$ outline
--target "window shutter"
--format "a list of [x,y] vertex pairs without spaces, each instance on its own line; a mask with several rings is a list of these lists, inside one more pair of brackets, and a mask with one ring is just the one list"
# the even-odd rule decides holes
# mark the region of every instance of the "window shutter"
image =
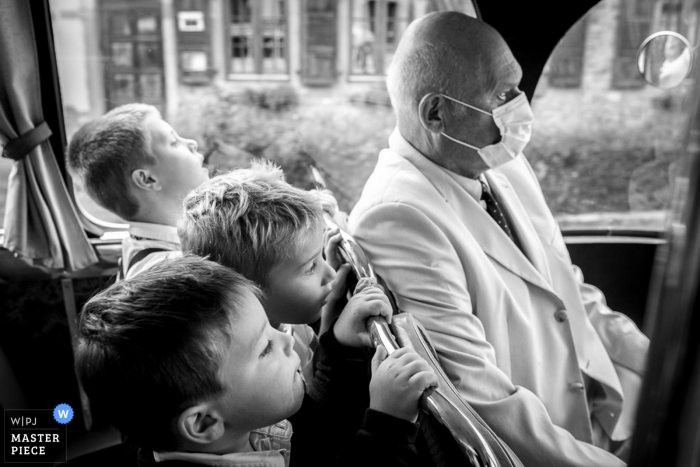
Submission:
[[304,50],[301,72],[303,83],[310,86],[329,86],[335,82],[336,72],[337,37],[336,33],[337,25],[337,2],[333,0],[304,0]]
[[178,50],[178,59],[181,83],[190,84],[209,84],[214,73],[211,62],[211,46],[210,27],[208,15],[209,8],[208,0],[177,0],[175,4],[176,10],[176,23]]

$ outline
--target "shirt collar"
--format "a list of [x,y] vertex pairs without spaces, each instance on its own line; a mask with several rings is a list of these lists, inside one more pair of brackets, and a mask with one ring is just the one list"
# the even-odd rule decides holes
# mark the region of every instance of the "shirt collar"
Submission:
[[129,228],[129,233],[131,236],[167,242],[180,245],[180,241],[177,232],[177,228],[173,226],[151,223],[131,222]]
[[482,191],[481,182],[477,179],[471,179],[457,174],[437,164],[425,156],[413,147],[401,134],[397,127],[389,137],[389,145],[390,149],[408,160],[414,160],[418,158],[422,159],[422,164],[428,163],[438,168],[445,174],[451,178],[473,198],[478,202],[480,202]]

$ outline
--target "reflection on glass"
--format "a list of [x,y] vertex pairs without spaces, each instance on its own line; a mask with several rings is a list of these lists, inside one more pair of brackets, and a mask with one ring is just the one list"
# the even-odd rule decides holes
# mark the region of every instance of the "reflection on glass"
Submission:
[[159,74],[143,74],[140,76],[141,96],[143,98],[156,98],[161,97],[162,93],[162,76]]
[[208,67],[208,58],[206,53],[202,51],[183,51],[180,55],[181,62],[181,66],[184,71],[195,72],[202,72],[207,71]]
[[138,18],[136,25],[137,25],[137,30],[139,34],[153,33],[157,32],[157,18],[153,16],[144,17]]
[[134,101],[136,97],[134,77],[132,74],[119,73],[113,75],[111,90],[111,96],[113,101]]
[[232,36],[232,47],[231,51],[232,55],[231,60],[231,69],[233,73],[254,73],[254,62],[249,45],[252,38],[245,36]]
[[127,13],[119,13],[115,12],[110,15],[111,29],[111,33],[114,35],[131,35],[131,27]]
[[375,74],[375,70],[373,54],[375,37],[370,28],[370,23],[367,19],[366,21],[358,21],[353,24],[352,31],[352,45],[353,49],[352,54],[353,58],[352,63],[352,74]]
[[410,21],[411,9],[411,2],[403,1],[375,0],[354,0],[353,5],[353,17],[351,31],[352,52],[351,57],[351,74],[366,75],[385,74],[400,38]]
[[285,46],[285,28],[282,20],[270,20],[263,23],[263,57],[262,61],[263,73],[286,73]]
[[112,46],[112,63],[117,66],[129,67],[133,67],[133,59],[132,55],[133,45],[132,43],[125,43],[115,42],[111,44]]
[[160,65],[161,61],[161,56],[160,45],[154,42],[152,43],[139,43],[137,47],[138,55],[138,60],[139,66],[144,67],[153,66],[155,67]]

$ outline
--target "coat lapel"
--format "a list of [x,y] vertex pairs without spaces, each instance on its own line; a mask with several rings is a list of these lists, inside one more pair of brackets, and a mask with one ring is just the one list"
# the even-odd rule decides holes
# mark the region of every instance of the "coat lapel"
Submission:
[[[423,174],[443,197],[455,213],[455,222],[461,222],[486,254],[504,267],[525,280],[553,294],[550,275],[541,248],[536,246],[539,240],[516,194],[504,176],[491,171],[487,172],[487,179],[505,206],[512,220],[516,231],[528,257],[523,254],[513,242],[493,220],[479,203],[455,180],[440,167],[418,152],[397,133],[390,137],[390,148],[413,164],[419,172]],[[536,258],[532,263],[528,258]]]
[[501,200],[501,203],[513,225],[511,226],[517,235],[525,254],[535,268],[548,284],[552,283],[551,273],[548,264],[544,250],[545,246],[538,235],[519,198],[512,186],[504,175],[493,171],[486,172],[486,177],[497,198]]

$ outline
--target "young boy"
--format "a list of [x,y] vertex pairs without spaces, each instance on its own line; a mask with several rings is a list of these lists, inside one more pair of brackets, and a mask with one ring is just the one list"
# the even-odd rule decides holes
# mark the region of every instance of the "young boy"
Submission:
[[176,227],[182,211],[182,200],[188,192],[209,178],[208,170],[202,166],[203,156],[197,152],[197,142],[180,137],[170,125],[164,121],[156,108],[150,105],[135,103],[117,107],[101,117],[84,125],[73,137],[67,152],[67,162],[71,171],[83,184],[88,194],[96,203],[121,217],[130,224],[129,235],[122,243],[122,273],[129,277],[180,250]]
[[[290,438],[294,426],[294,446],[291,452],[294,465],[329,465],[327,446],[335,444],[335,426],[344,422],[334,418],[334,408],[345,401],[333,397],[334,389],[346,383],[342,345],[361,345],[368,336],[363,336],[366,318],[373,315],[391,316],[388,303],[366,288],[356,293],[331,330],[321,337],[322,363],[306,394],[300,372],[300,358],[293,350],[294,338],[272,327],[259,301],[260,292],[254,285],[233,270],[195,255],[166,260],[134,277],[117,283],[90,299],[81,313],[75,369],[95,409],[104,413],[115,426],[141,447],[141,464],[167,463],[174,465],[261,466],[289,466]],[[371,405],[351,447],[336,461],[343,465],[410,465],[417,456],[413,444],[417,430],[418,400],[423,391],[438,382],[434,372],[416,353],[404,348],[387,357],[385,348],[379,347],[372,362]],[[304,413],[298,427],[294,419]]]
[[282,170],[271,162],[253,162],[249,168],[234,170],[210,180],[191,192],[184,201],[184,215],[178,229],[183,251],[209,258],[240,273],[260,286],[263,292],[261,300],[270,322],[278,329],[291,331],[296,339],[296,350],[302,358],[305,378],[313,376],[314,333],[308,325],[315,322],[324,314],[323,331],[343,308],[338,303],[344,299],[345,281],[349,266],[341,266],[336,278],[336,270],[339,266],[333,251],[340,235],[325,239],[325,225],[321,201],[322,195],[293,187],[285,181]]

